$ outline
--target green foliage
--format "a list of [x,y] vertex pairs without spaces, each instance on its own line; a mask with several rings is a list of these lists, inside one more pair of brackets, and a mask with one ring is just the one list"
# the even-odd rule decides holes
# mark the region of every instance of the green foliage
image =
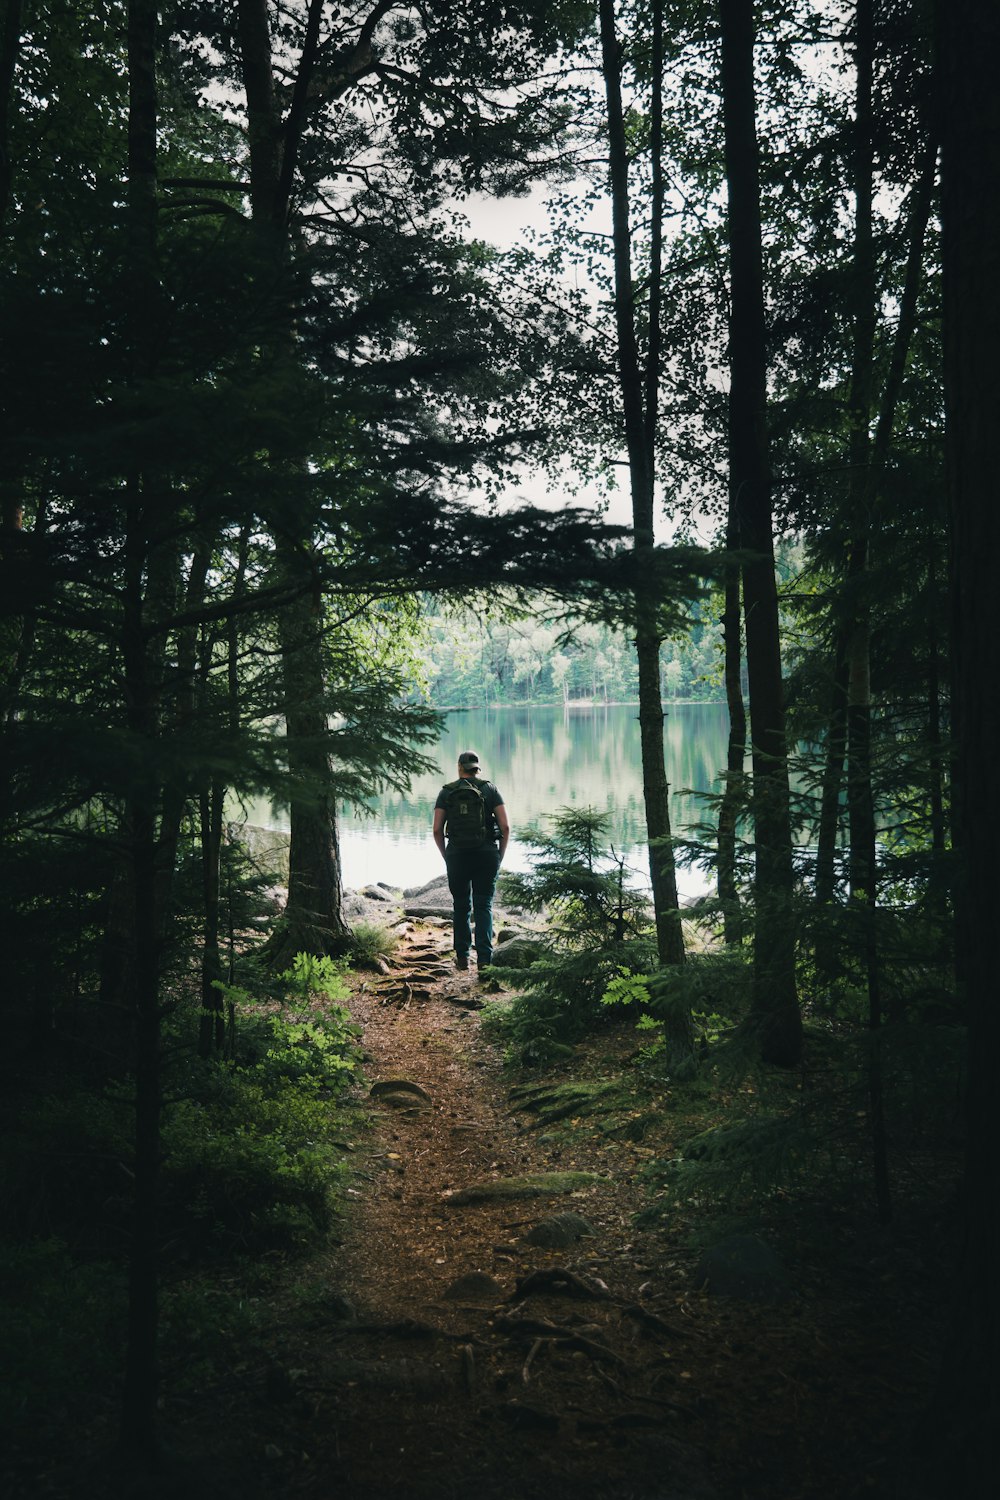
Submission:
[[525,971],[498,972],[521,991],[509,1005],[489,1008],[486,1025],[503,1039],[510,1060],[542,1066],[557,1059],[566,1045],[578,1039],[602,1019],[602,1000],[610,985],[646,971],[656,962],[656,948],[644,897],[626,884],[626,866],[604,844],[609,815],[586,809],[563,808],[552,817],[553,832],[531,829],[525,837],[540,850],[530,873],[505,877],[511,901],[547,916],[548,932],[545,954]]
[[281,1082],[295,1083],[303,1092],[339,1093],[351,1081],[356,1065],[355,1039],[359,1029],[350,1022],[346,1011],[337,1006],[332,1012],[294,1019],[272,1014],[263,1014],[244,1020],[240,1029],[238,1068],[245,1072],[255,1072],[264,1086],[274,1086]]
[[616,855],[606,839],[612,814],[590,808],[563,807],[551,817],[552,832],[535,826],[525,829],[524,838],[535,850],[530,873],[505,876],[510,901],[530,911],[545,913],[556,942],[562,949],[573,950],[594,946],[602,950],[610,945],[643,940],[652,927],[645,895],[628,884],[630,872],[623,859]]
[[[433,702],[458,708],[523,703],[627,703],[638,701],[638,670],[633,644],[627,629],[572,616],[553,615],[551,604],[542,597],[518,608],[498,609],[494,599],[485,615],[429,603],[425,622],[427,690]],[[714,667],[718,649],[714,622],[694,602],[690,607],[692,618],[687,631],[664,643],[662,659],[662,688],[664,700],[709,702],[720,699],[718,674]]]
[[[601,998],[603,1004],[608,1005],[643,1006],[648,1005],[650,1000],[650,988],[649,977],[625,972],[615,976],[609,982]],[[640,1017],[640,1021],[650,1022],[652,1017]]]
[[102,1262],[80,1263],[57,1238],[14,1244],[0,1242],[0,1318],[3,1328],[4,1359],[0,1362],[0,1432],[6,1436],[31,1428],[53,1408],[64,1416],[86,1409],[96,1390],[110,1385],[118,1371],[118,1346],[124,1325],[125,1287],[120,1268]]
[[663,1035],[671,1033],[672,1025],[679,1017],[690,1016],[696,1041],[702,1054],[729,1034],[747,1012],[751,975],[748,955],[739,948],[691,954],[683,966],[664,967],[647,974],[620,974],[612,978],[601,997],[603,1005],[629,1007],[638,1010],[637,1028],[658,1034],[656,1040],[646,1045],[644,1060],[673,1065]]
[[714,1208],[744,1208],[793,1185],[816,1170],[821,1161],[835,1172],[851,1175],[855,1166],[854,1154],[845,1155],[833,1149],[821,1114],[802,1111],[779,1114],[761,1113],[750,1118],[712,1128],[688,1139],[679,1158],[651,1163],[645,1174],[653,1199],[641,1218],[650,1223],[664,1216],[672,1203],[687,1202]]
[[[170,1259],[194,1266],[201,1258],[298,1247],[317,1240],[329,1228],[342,1172],[343,1096],[358,1075],[357,1029],[340,1005],[283,1013],[247,1001],[246,992],[231,988],[226,997],[240,1003],[238,1058],[227,1063],[197,1058],[191,1043],[192,1016],[182,1010],[171,1021],[174,1055],[162,1128],[162,1221]],[[72,1090],[40,1099],[25,1111],[17,1131],[7,1138],[0,1161],[0,1180],[14,1233],[32,1230],[62,1237],[75,1255],[119,1256],[126,1241],[131,1193],[133,1089],[128,1080],[96,1090]],[[339,969],[300,965],[291,971],[308,995],[320,984],[335,991],[344,983]]]
[[355,922],[352,927],[349,952],[351,961],[358,967],[373,967],[381,960],[388,959],[395,951],[399,943],[392,931],[376,923]]
[[868,1092],[872,1046],[877,1044],[886,1118],[897,1156],[957,1145],[961,1131],[961,1100],[964,1084],[964,1035],[958,1027],[915,1023],[887,1024],[875,1037],[841,1021],[835,1030],[828,1021],[806,1025],[806,1044],[809,1072],[801,1079],[782,1077],[758,1065],[754,1050],[738,1029],[722,1027],[720,1017],[702,1015],[698,1022],[707,1041],[718,1030],[708,1056],[714,1067],[701,1074],[701,1113],[711,1114],[714,1123],[685,1139],[677,1156],[652,1162],[646,1174],[652,1200],[643,1215],[648,1222],[667,1214],[672,1204],[686,1201],[707,1209],[752,1213],[776,1198],[796,1195],[830,1198],[870,1191],[870,1100]]
[[[192,1260],[299,1248],[316,1243],[330,1227],[342,1157],[332,1138],[330,1104],[312,1089],[302,1087],[301,1062],[291,1051],[302,1046],[302,1036],[285,1048],[269,1052],[262,1067],[235,1072],[206,1100],[184,1099],[170,1111],[164,1134],[163,1212],[171,1227],[175,1251]],[[264,1082],[263,1077],[288,1081],[278,1092]],[[325,1058],[318,1071],[329,1077]]]
[[291,967],[280,974],[279,978],[291,989],[293,996],[302,1001],[307,1001],[315,996],[321,996],[331,1001],[340,1001],[348,998],[349,990],[343,977],[347,968],[346,960],[335,960],[326,955],[316,955],[306,952],[299,952],[295,956]]
[[575,952],[553,948],[548,956],[534,962],[527,971],[496,969],[503,981],[521,990],[509,1003],[489,1005],[483,1012],[484,1025],[505,1044],[508,1061],[543,1067],[566,1055],[567,1045],[576,1041],[607,1018],[601,1000],[609,982],[631,964],[638,973],[655,960],[655,942],[650,939],[634,939],[628,942]]

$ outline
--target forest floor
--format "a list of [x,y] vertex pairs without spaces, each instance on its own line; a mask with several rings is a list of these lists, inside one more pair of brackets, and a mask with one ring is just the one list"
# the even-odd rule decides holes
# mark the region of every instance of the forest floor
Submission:
[[350,1001],[366,1056],[366,1120],[354,1138],[347,1210],[330,1249],[261,1283],[250,1336],[216,1359],[217,1378],[192,1389],[165,1371],[162,1426],[176,1437],[177,1463],[157,1484],[62,1482],[54,1472],[35,1494],[131,1497],[314,1497],[318,1500],[811,1500],[903,1497],[906,1455],[939,1358],[946,1238],[921,1209],[901,1214],[891,1233],[879,1230],[869,1209],[815,1204],[790,1214],[774,1238],[788,1280],[763,1302],[694,1290],[698,1205],[675,1209],[653,1227],[637,1227],[636,1214],[648,1200],[643,1170],[709,1121],[692,1119],[664,1081],[636,1074],[637,1036],[631,1026],[601,1033],[552,1074],[513,1077],[479,1019],[488,986],[454,970],[444,922],[411,923],[388,974],[363,977]]
[[[475,975],[454,972],[443,923],[411,928],[391,974],[362,982],[352,1002],[368,1058],[370,1126],[359,1146],[342,1245],[314,1263],[286,1301],[273,1304],[264,1365],[248,1373],[247,1394],[231,1403],[223,1426],[240,1434],[241,1465],[261,1494],[368,1500],[569,1500],[837,1500],[908,1493],[898,1478],[940,1354],[942,1265],[919,1214],[887,1233],[841,1207],[784,1237],[788,1293],[762,1302],[693,1291],[692,1217],[678,1213],[663,1227],[637,1229],[634,1216],[645,1200],[642,1173],[651,1156],[669,1154],[669,1132],[683,1128],[664,1084],[659,1098],[629,1096],[627,1059],[637,1051],[635,1031],[622,1029],[581,1048],[554,1081],[570,1111],[539,1129],[530,1088],[514,1089],[496,1046],[482,1034],[478,1013],[485,997]],[[530,1240],[579,1230],[577,1215],[592,1232],[558,1248]],[[657,1119],[659,1137],[629,1140],[629,1122]]]

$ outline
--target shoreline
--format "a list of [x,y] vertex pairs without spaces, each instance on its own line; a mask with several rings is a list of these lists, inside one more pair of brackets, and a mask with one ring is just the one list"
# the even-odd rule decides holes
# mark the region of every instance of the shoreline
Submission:
[[[438,713],[480,712],[485,713],[511,710],[548,708],[568,710],[587,709],[639,708],[639,700],[610,700],[587,698],[577,698],[564,702],[553,700],[529,700],[499,703],[454,705],[429,705]],[[664,705],[664,712],[669,713],[670,708],[691,707],[703,707],[726,708],[725,699],[714,700],[672,699]]]

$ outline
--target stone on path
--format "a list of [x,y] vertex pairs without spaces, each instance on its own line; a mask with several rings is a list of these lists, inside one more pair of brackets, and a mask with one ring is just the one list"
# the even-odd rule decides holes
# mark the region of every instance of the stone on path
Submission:
[[411,1114],[424,1113],[432,1107],[423,1100],[409,1092],[398,1091],[396,1092],[387,1092],[379,1096],[378,1102],[384,1106]]
[[492,1276],[481,1272],[471,1272],[460,1277],[449,1285],[442,1295],[442,1300],[446,1300],[477,1304],[492,1304],[501,1301],[505,1295],[503,1288]]
[[430,1095],[421,1085],[407,1079],[388,1079],[378,1081],[370,1087],[370,1096],[378,1102],[394,1108],[417,1110],[425,1110],[431,1108],[433,1102]]
[[471,1010],[475,1011],[482,1010],[486,1002],[477,995],[467,992],[441,994],[442,999],[457,1006],[466,1011]]
[[529,1174],[521,1177],[497,1179],[476,1184],[444,1195],[444,1201],[449,1206],[460,1206],[483,1202],[526,1199],[569,1193],[607,1180],[596,1174],[578,1171]]
[[595,1235],[597,1231],[584,1217],[573,1212],[565,1212],[543,1218],[523,1236],[525,1243],[542,1248],[567,1248],[583,1237]]
[[493,951],[493,963],[495,967],[519,969],[527,968],[545,954],[545,947],[541,942],[522,937],[515,937],[505,941],[497,943]]

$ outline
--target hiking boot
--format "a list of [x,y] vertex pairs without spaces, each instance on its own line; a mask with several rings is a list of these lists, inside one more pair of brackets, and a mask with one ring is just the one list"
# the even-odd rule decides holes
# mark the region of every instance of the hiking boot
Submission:
[[458,971],[467,971],[469,968],[469,959],[468,955],[456,955],[455,964]]

